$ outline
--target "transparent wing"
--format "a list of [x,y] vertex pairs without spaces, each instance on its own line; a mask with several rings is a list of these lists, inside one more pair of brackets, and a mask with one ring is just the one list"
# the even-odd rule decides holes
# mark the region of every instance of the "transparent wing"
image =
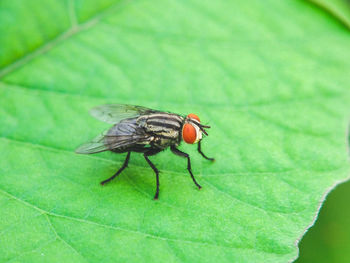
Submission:
[[97,119],[107,123],[114,124],[118,123],[119,122],[124,119],[136,117],[143,114],[153,113],[158,111],[154,110],[144,107],[125,104],[108,104],[104,105],[98,106],[90,110],[90,114]]
[[150,141],[151,137],[143,134],[137,134],[115,135],[108,135],[106,131],[98,136],[92,140],[78,147],[74,152],[81,154],[88,154],[97,153],[110,150],[131,146],[137,143],[146,143]]
[[109,148],[107,144],[105,144],[105,138],[107,131],[99,135],[89,142],[83,144],[76,149],[75,152],[81,154],[85,154],[96,153],[104,151],[109,150]]

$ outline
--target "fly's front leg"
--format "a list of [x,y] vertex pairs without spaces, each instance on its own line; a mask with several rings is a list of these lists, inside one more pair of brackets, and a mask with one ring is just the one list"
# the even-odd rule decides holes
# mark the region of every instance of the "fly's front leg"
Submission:
[[131,152],[128,152],[128,153],[124,162],[122,166],[114,175],[107,179],[101,182],[101,185],[103,185],[108,182],[112,180],[122,172],[128,165],[129,160],[130,158]]
[[144,157],[147,162],[153,170],[155,172],[156,176],[156,192],[154,198],[154,200],[157,200],[159,195],[159,171],[151,161],[148,157],[156,154],[160,152],[162,150],[156,149],[150,149],[149,151],[144,153]]
[[214,158],[210,158],[205,155],[201,150],[201,141],[198,141],[198,152],[206,159],[210,161],[215,161],[215,159]]
[[174,146],[171,146],[171,151],[175,154],[179,156],[187,158],[187,169],[189,172],[193,181],[198,188],[201,189],[201,187],[197,182],[195,179],[191,169],[191,165],[190,158],[188,154],[181,151]]

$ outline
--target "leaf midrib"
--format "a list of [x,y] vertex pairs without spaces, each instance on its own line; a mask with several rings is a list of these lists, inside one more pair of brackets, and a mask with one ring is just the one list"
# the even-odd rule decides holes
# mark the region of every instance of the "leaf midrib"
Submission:
[[98,12],[93,16],[87,20],[83,23],[79,24],[71,20],[71,26],[68,30],[64,31],[51,40],[45,42],[41,45],[32,51],[26,53],[22,56],[18,58],[0,70],[0,80],[6,76],[10,73],[20,68],[25,65],[32,60],[46,53],[55,47],[59,44],[83,31],[87,30],[93,27],[100,22],[100,20],[106,17],[115,10],[123,7],[132,1],[118,1],[112,5]]

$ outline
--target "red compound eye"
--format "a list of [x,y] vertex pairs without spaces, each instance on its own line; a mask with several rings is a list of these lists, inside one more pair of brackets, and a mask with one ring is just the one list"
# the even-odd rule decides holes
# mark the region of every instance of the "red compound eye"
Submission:
[[187,118],[191,118],[197,120],[199,123],[200,121],[200,120],[198,116],[195,114],[191,113],[187,115]]
[[189,124],[190,123],[185,123],[182,130],[182,136],[184,141],[189,144],[193,144],[196,140],[197,136],[197,132],[193,125]]

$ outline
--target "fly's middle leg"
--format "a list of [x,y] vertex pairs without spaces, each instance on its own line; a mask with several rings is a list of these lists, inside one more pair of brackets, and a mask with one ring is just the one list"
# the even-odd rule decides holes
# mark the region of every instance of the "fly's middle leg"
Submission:
[[186,153],[181,151],[174,146],[171,146],[171,151],[175,154],[179,156],[187,158],[187,169],[189,172],[193,181],[198,188],[200,189],[202,188],[197,182],[192,172],[191,168],[191,164],[189,155]]
[[152,149],[144,153],[144,157],[147,162],[153,170],[155,172],[156,176],[156,192],[154,196],[154,200],[158,200],[159,194],[159,171],[151,161],[148,157],[156,154],[160,152],[162,150],[156,149]]
[[112,180],[120,174],[128,165],[130,158],[131,152],[128,152],[128,153],[124,162],[122,166],[114,175],[107,179],[101,182],[101,185],[103,185],[108,182]]

